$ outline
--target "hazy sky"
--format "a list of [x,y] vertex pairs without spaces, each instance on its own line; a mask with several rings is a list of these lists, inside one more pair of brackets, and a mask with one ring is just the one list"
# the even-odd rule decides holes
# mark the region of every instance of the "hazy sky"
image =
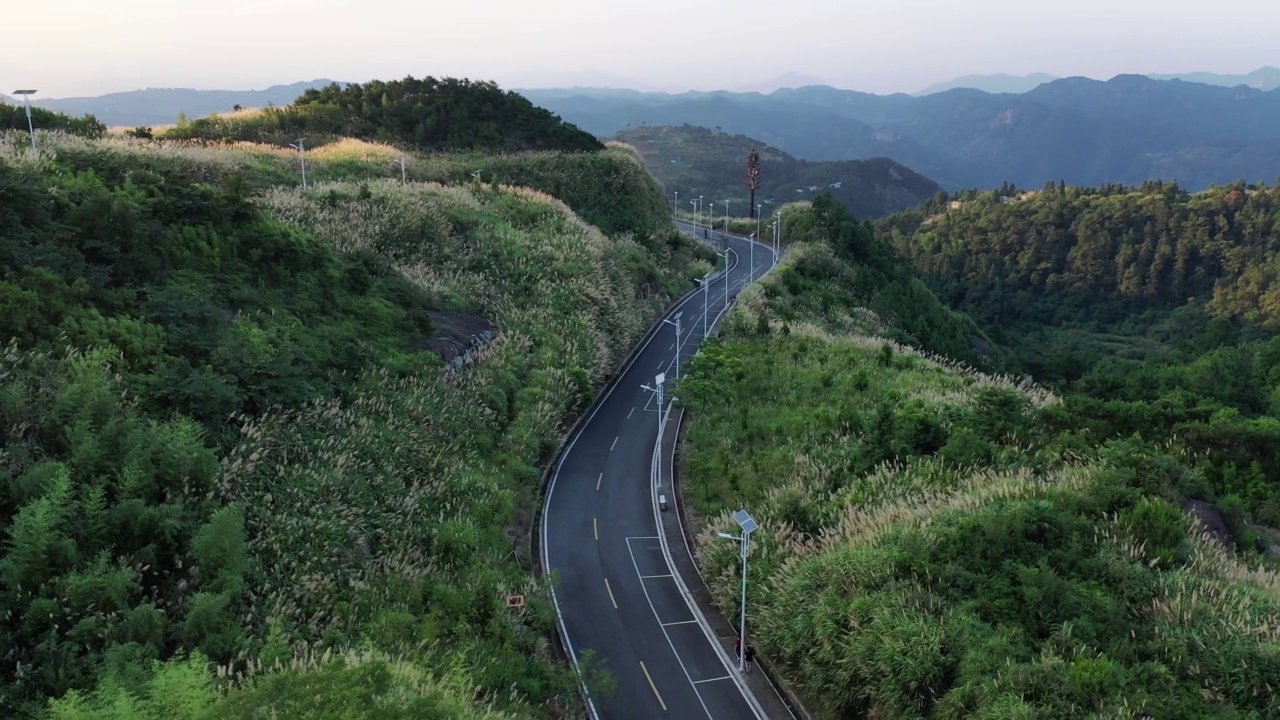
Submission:
[[350,81],[432,74],[495,80],[507,88],[590,84],[670,90],[737,88],[793,72],[837,86],[875,92],[912,91],[968,73],[1085,75],[1105,79],[1122,72],[1248,71],[1267,64],[1280,65],[1280,2],[1274,0],[906,0],[253,0],[39,0],[6,3],[0,69],[0,94],[19,87],[39,88],[41,97],[88,95],[147,87],[247,89],[322,77]]

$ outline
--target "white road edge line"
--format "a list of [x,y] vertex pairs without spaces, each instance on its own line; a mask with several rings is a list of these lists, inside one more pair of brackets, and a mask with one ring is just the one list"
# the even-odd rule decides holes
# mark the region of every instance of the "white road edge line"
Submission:
[[[685,531],[682,518],[677,507],[676,512],[676,520],[680,530],[681,537],[690,558],[695,558],[692,548],[689,543],[688,533]],[[783,695],[771,678],[767,674],[763,676],[779,697],[783,697]],[[668,459],[669,476],[674,480],[675,476],[674,465],[674,453]],[[727,306],[717,314],[715,320],[709,327],[714,327],[728,310]],[[792,708],[784,700],[783,704],[792,720],[798,720]],[[732,669],[736,668],[736,658],[728,657],[728,664]],[[678,428],[684,414],[684,408],[680,408],[676,427]],[[694,570],[702,577],[701,569],[694,562]],[[774,266],[775,268],[780,257],[774,252]],[[717,650],[721,649],[718,643],[714,643]],[[676,488],[672,487],[670,491],[674,494]],[[664,544],[664,550],[670,549]],[[668,555],[668,562],[673,561]],[[679,502],[677,497],[674,502]],[[770,266],[769,271],[774,269]]]
[[[542,510],[540,533],[543,574],[552,573],[547,532],[546,513],[551,504],[557,479],[564,462],[572,451],[585,428],[605,404],[619,383],[614,382],[609,384],[587,418],[578,429],[561,455],[550,478]],[[561,639],[569,656],[587,702],[588,713],[592,720],[599,720],[599,714],[589,690],[583,682],[578,658],[567,630],[554,585],[549,583],[550,593]],[[658,319],[646,334],[639,349],[632,356],[630,361],[622,368],[617,377],[623,377],[639,359],[658,334],[664,318],[672,312],[680,310],[699,293],[696,289],[690,291],[682,301]],[[733,265],[724,270],[726,278],[739,261],[735,252]]]
[[[646,600],[650,607],[655,619],[658,623],[678,664],[685,675],[709,720],[714,720],[705,702],[702,698],[688,670],[660,618],[643,582],[640,582],[641,587]],[[632,547],[628,540],[627,546],[636,574],[641,575]]]

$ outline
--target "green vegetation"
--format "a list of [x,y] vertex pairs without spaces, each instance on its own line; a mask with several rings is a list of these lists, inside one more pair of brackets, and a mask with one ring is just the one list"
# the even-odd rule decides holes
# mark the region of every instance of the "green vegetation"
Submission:
[[885,220],[882,227],[938,293],[982,322],[1010,352],[1009,365],[1055,387],[1068,409],[1054,423],[1058,430],[1098,438],[1137,436],[1183,454],[1205,479],[1208,493],[1265,527],[1253,528],[1243,520],[1233,523],[1237,541],[1248,548],[1266,548],[1267,528],[1280,528],[1280,386],[1280,307],[1276,279],[1280,274],[1280,257],[1272,242],[1280,230],[1280,190],[1235,185],[1190,195],[1166,183],[1149,183],[1137,189],[1112,186],[1096,189],[1053,186],[1028,194],[1014,189],[939,198],[921,209]]
[[[701,528],[698,540],[704,575],[726,612],[737,613],[737,552],[714,533],[733,527],[727,512],[745,506],[762,522],[753,544],[749,629],[763,657],[773,662],[821,717],[1274,717],[1279,711],[1275,680],[1280,674],[1280,580],[1255,549],[1230,550],[1233,538],[1247,537],[1249,500],[1222,495],[1200,445],[1146,430],[1139,414],[1161,412],[1162,401],[1129,403],[1123,410],[1081,394],[1061,397],[1023,381],[987,375],[887,338],[911,317],[882,318],[866,297],[840,292],[845,283],[788,285],[788,276],[806,267],[824,267],[833,276],[854,272],[890,252],[884,242],[868,234],[869,250],[861,256],[841,252],[849,219],[816,209],[808,242],[791,248],[780,269],[741,296],[722,337],[692,363],[678,393],[693,411],[687,436],[685,490]],[[1273,421],[1243,418],[1220,408],[1200,425],[1198,435],[1220,452],[1248,453],[1267,443],[1243,432]],[[1178,505],[1190,497],[1220,502],[1229,531],[1212,537]],[[967,321],[939,311],[939,334],[965,335]],[[1192,407],[1209,404],[1184,387],[1180,392]]]
[[531,150],[594,151],[603,148],[598,140],[513,92],[503,91],[494,83],[450,78],[407,78],[397,81],[342,85],[335,83],[320,89],[308,89],[290,106],[211,116],[193,121],[183,121],[163,134],[165,138],[257,142],[285,145],[305,135],[313,146],[345,136],[394,143],[422,150],[452,150],[522,151]]
[[[44,109],[33,105],[30,109],[31,115],[31,124],[35,127],[37,135],[43,131],[61,131],[85,137],[94,138],[103,137],[107,128],[91,114],[76,117]],[[10,104],[0,101],[0,132],[9,131],[21,131],[21,139],[15,134],[14,141],[24,141],[29,143],[29,136],[27,132],[29,127],[25,107],[20,103]]]
[[[668,194],[679,192],[684,199],[703,195],[706,203],[717,202],[716,213],[723,213],[723,200],[730,200],[730,211],[745,217],[750,203],[745,183],[747,154],[753,150],[759,151],[762,186],[756,198],[764,201],[766,214],[786,202],[811,199],[818,194],[828,193],[858,217],[879,217],[915,206],[941,190],[935,182],[893,161],[883,158],[821,162],[801,160],[755,139],[686,124],[682,126],[638,127],[618,132],[616,138],[637,148]],[[680,211],[691,209],[685,200]]]
[[[227,149],[136,139],[85,140],[54,135],[38,158],[13,143],[0,159],[0,293],[6,344],[0,364],[0,637],[0,715],[65,717],[561,717],[577,705],[570,672],[552,656],[553,620],[545,585],[531,578],[527,537],[541,473],[562,432],[667,301],[707,270],[708,253],[670,229],[662,198],[633,155],[621,148],[597,153],[410,158],[413,177],[463,180],[449,185],[381,179],[390,148],[353,141],[334,143],[315,159],[318,176],[365,181],[321,182],[305,191],[271,184],[291,172],[289,153],[244,143]],[[450,368],[434,350],[474,318],[495,327],[496,336],[454,357]],[[477,162],[487,175],[533,187],[471,180]],[[506,608],[508,595],[526,596],[523,612]]]

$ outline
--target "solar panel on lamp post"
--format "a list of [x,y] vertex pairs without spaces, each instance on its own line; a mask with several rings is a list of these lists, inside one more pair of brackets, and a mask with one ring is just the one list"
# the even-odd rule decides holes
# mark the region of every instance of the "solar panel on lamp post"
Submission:
[[35,138],[32,118],[29,100],[30,96],[39,91],[32,89],[14,90],[13,95],[21,95],[24,100],[25,111],[28,122],[30,139],[33,151],[37,151],[36,139]]
[[716,533],[719,537],[740,542],[740,549],[742,565],[741,601],[740,606],[740,634],[738,658],[740,671],[745,670],[745,659],[747,644],[745,626],[747,595],[747,587],[749,543],[750,534],[759,527],[757,523],[746,510],[739,510],[732,515],[742,530],[742,536],[737,536],[723,532]]

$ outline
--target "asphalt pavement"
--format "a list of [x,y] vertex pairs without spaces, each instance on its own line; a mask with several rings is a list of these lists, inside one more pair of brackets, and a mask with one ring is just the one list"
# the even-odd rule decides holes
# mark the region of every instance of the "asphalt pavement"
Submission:
[[589,691],[589,711],[593,718],[708,718],[722,720],[766,717],[677,574],[672,572],[658,529],[654,488],[655,452],[659,423],[657,397],[641,386],[654,386],[657,374],[665,374],[667,387],[675,381],[676,327],[663,321],[680,313],[681,332],[678,352],[682,366],[692,358],[704,336],[704,307],[707,330],[726,307],[726,287],[730,298],[774,265],[774,255],[767,246],[737,237],[710,233],[712,241],[728,239],[731,269],[682,299],[659,321],[591,410],[562,455],[550,481],[540,529],[543,571],[555,574],[554,595],[562,639],[575,664],[590,655],[592,668],[608,670],[615,682],[613,692]]

